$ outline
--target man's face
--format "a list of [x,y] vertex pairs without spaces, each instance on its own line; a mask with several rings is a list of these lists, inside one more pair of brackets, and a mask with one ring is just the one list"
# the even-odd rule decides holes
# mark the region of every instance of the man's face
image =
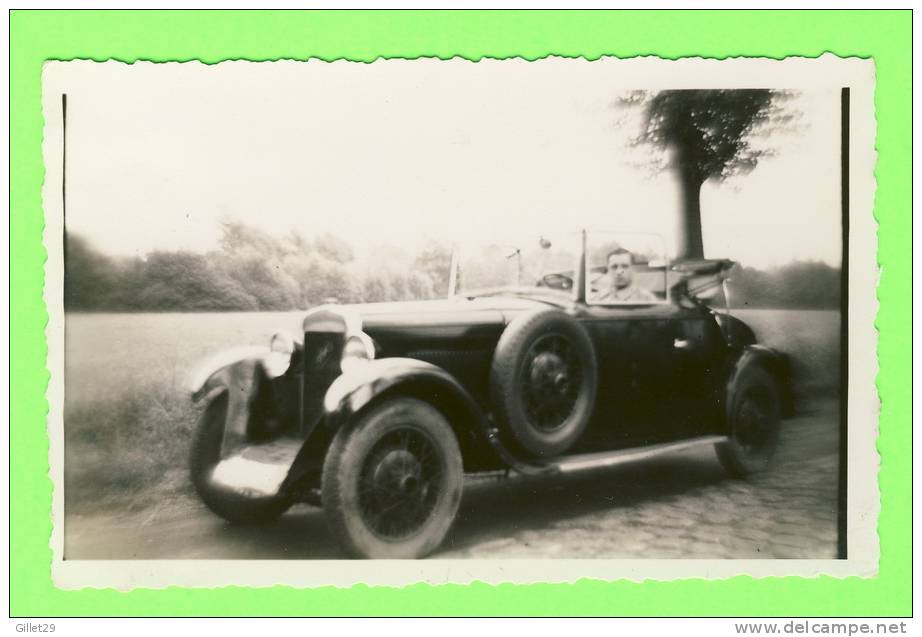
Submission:
[[615,288],[619,290],[630,286],[632,282],[633,274],[630,254],[625,253],[611,255],[608,260],[608,269]]

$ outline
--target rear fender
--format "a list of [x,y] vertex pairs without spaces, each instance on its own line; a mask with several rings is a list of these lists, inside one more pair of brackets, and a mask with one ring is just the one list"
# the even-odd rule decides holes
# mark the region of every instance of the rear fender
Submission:
[[775,379],[778,388],[782,416],[788,417],[794,414],[793,396],[790,367],[790,363],[786,355],[766,346],[755,344],[751,344],[744,347],[734,364],[730,372],[726,390],[726,397],[732,395],[741,376],[748,369],[754,366],[760,367],[769,373]]

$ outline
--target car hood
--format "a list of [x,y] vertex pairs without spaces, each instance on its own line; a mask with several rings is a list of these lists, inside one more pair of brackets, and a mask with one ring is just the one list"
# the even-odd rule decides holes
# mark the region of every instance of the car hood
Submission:
[[[419,350],[446,350],[489,349],[493,347],[508,323],[521,313],[531,310],[546,308],[566,308],[571,304],[565,296],[552,294],[532,294],[526,295],[499,294],[426,301],[394,302],[323,306],[311,311],[311,318],[305,317],[304,329],[324,332],[344,319],[347,332],[362,331],[372,338],[379,356],[398,356]],[[340,320],[329,315],[339,315]]]
[[400,323],[408,325],[435,324],[491,323],[506,324],[516,315],[522,312],[535,309],[564,306],[553,299],[518,298],[505,296],[487,296],[474,298],[460,297],[451,299],[420,301],[372,303],[343,306],[359,316],[365,329]]
[[380,356],[399,356],[414,352],[440,350],[478,350],[491,349],[509,322],[516,316],[525,311],[542,308],[563,307],[553,299],[543,300],[505,296],[487,296],[471,298],[461,297],[445,300],[362,304],[343,306],[343,311],[350,313],[359,321],[362,330],[374,340]]

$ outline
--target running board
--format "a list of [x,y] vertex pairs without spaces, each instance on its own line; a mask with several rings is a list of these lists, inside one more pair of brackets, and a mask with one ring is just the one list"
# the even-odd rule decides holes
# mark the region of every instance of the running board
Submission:
[[[268,443],[246,446],[238,453],[221,461],[214,469],[211,478],[215,484],[245,496],[254,497],[264,497],[277,495],[303,443],[301,439],[283,438]],[[519,473],[529,475],[564,473],[616,466],[705,445],[711,445],[728,441],[728,436],[711,435],[681,441],[610,451],[565,456],[539,463],[517,464],[513,469]]]
[[640,461],[661,455],[701,446],[717,444],[728,440],[728,436],[718,435],[711,435],[668,443],[610,451],[566,456],[548,461],[538,467],[540,473],[563,473],[608,467]]

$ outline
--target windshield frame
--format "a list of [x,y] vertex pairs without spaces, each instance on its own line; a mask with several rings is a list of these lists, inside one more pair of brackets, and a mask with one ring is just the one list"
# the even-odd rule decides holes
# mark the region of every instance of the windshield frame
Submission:
[[[458,241],[452,244],[448,291],[448,298],[452,299],[457,297],[470,298],[508,294],[512,296],[546,296],[561,300],[576,302],[584,302],[583,285],[585,278],[585,261],[586,233],[584,229],[578,232],[577,248],[572,271],[574,276],[571,290],[565,290],[543,286],[515,284],[482,287],[458,290],[458,274],[461,263],[461,245]],[[506,247],[521,249],[517,246],[510,244]],[[539,233],[535,233],[538,237],[544,237]],[[495,245],[507,245],[498,243]]]
[[[670,273],[675,271],[677,263],[668,255],[663,238],[656,233],[622,232],[599,230],[590,232],[582,228],[578,233],[578,247],[573,270],[574,278],[572,289],[568,291],[555,288],[539,286],[513,285],[489,286],[467,290],[458,290],[458,273],[461,263],[461,244],[457,242],[452,244],[449,278],[448,299],[459,297],[472,298],[480,296],[495,296],[506,294],[513,296],[546,296],[570,301],[592,307],[655,307],[674,303],[674,284],[670,282]],[[590,235],[637,235],[658,236],[663,244],[662,265],[655,268],[663,270],[665,298],[649,302],[599,302],[591,301],[588,255],[588,243]]]

